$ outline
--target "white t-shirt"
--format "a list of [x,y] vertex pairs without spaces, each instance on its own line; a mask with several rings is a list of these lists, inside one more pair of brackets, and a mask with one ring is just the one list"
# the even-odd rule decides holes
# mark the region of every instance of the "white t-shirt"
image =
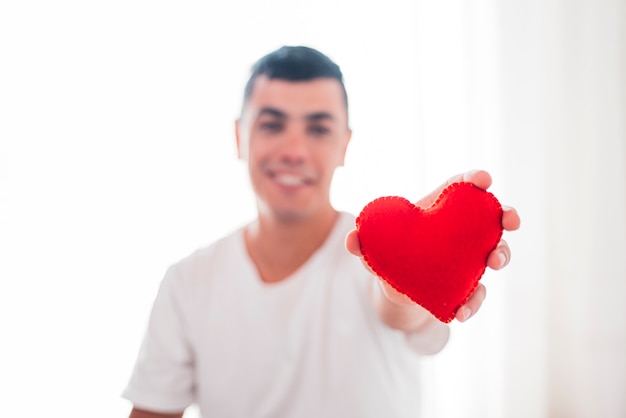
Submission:
[[169,269],[163,280],[154,304],[148,328],[132,377],[123,395],[137,407],[158,412],[178,412],[193,403],[197,403],[204,418],[253,417],[368,417],[419,417],[419,356],[410,349],[402,332],[390,329],[380,321],[372,306],[368,294],[371,277],[358,258],[348,253],[344,246],[345,235],[354,227],[354,216],[342,213],[333,230],[321,248],[288,279],[274,284],[262,282],[246,250],[242,229],[191,255]]

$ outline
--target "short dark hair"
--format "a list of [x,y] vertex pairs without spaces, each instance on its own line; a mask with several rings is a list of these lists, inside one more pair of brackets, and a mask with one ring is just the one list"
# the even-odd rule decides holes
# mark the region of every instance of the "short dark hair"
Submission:
[[348,107],[348,100],[342,73],[340,67],[327,56],[315,49],[304,46],[284,46],[259,59],[251,68],[251,73],[244,90],[244,94],[242,110],[250,96],[256,79],[260,76],[265,76],[271,79],[280,79],[290,81],[306,81],[318,78],[331,78],[337,80],[340,84],[342,90],[346,111]]

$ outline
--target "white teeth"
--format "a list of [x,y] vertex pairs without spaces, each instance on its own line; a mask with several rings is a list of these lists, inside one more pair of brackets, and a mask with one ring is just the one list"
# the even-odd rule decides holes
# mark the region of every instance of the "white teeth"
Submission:
[[286,186],[296,186],[303,185],[305,182],[303,178],[299,176],[287,174],[276,175],[275,180],[279,183]]

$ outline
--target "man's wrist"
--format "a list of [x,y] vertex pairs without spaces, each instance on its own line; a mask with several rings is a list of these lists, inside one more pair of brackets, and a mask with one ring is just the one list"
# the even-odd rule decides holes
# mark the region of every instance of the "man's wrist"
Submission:
[[[436,319],[424,308],[414,302],[404,295],[394,290],[382,283],[380,279],[376,278],[371,287],[371,296],[374,306],[382,321],[392,328],[401,330],[409,333],[418,332],[426,328],[431,321]],[[394,293],[390,294],[389,288]]]

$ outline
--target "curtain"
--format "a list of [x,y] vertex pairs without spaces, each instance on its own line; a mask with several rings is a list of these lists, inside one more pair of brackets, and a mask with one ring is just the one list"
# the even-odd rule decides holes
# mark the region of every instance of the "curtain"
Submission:
[[[504,271],[484,276],[488,293],[483,309],[470,323],[454,326],[452,347],[428,362],[426,417],[626,417],[626,255],[626,5],[620,0],[584,1],[562,1],[478,2],[460,7],[465,35],[461,70],[468,83],[460,107],[474,124],[464,124],[469,132],[444,146],[469,150],[469,161],[479,161],[476,150],[499,160],[493,183],[503,202],[516,207],[522,216],[521,230],[505,235],[514,251],[511,264]],[[476,27],[486,22],[496,38],[476,36]],[[421,1],[416,20],[420,24],[432,2]],[[494,52],[494,61],[478,61],[484,48]],[[497,132],[480,131],[485,114]],[[484,82],[492,84],[484,97]],[[495,77],[485,82],[485,73]]]

